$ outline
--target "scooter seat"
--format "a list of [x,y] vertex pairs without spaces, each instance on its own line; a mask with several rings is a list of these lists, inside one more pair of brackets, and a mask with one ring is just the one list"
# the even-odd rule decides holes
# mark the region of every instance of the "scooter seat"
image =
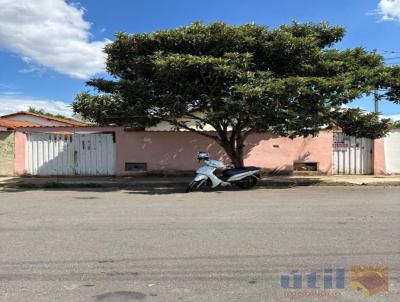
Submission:
[[248,167],[236,168],[234,168],[223,171],[223,176],[224,178],[228,178],[234,175],[242,173],[251,171],[260,170],[260,168],[252,166]]

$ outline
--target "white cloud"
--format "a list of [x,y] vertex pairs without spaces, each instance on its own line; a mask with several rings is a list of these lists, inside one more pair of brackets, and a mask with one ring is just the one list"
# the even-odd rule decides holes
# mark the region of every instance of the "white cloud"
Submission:
[[26,68],[24,68],[17,71],[20,73],[34,73],[38,75],[38,76],[42,76],[46,71],[46,70],[47,69],[42,66],[30,65]]
[[380,0],[378,4],[378,12],[381,16],[382,20],[386,21],[395,20],[400,21],[400,0]]
[[11,89],[15,89],[15,85],[13,85],[6,83],[8,84],[4,83],[0,83],[0,88]]
[[395,121],[400,121],[400,114],[393,114],[395,115],[390,115],[382,116],[385,118],[390,118]]
[[14,91],[8,91],[6,92],[2,92],[1,91],[0,96],[3,95],[19,95],[23,94],[22,92]]
[[28,111],[29,107],[33,107],[37,109],[42,109],[50,113],[55,114],[59,114],[63,115],[67,117],[71,117],[73,113],[71,107],[66,103],[59,101],[54,101],[21,96],[4,94],[0,94],[0,115],[8,114],[20,111]]
[[0,0],[0,48],[19,54],[25,62],[38,64],[47,67],[76,78],[86,79],[99,72],[103,72],[105,67],[105,54],[101,51],[108,41],[91,41],[90,29],[91,25],[83,19],[84,9],[74,4],[59,0]]

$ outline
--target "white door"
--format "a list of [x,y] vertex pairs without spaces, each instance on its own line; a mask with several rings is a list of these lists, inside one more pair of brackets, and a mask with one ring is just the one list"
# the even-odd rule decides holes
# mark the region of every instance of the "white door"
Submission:
[[27,166],[28,174],[33,175],[113,175],[115,172],[115,143],[113,138],[113,134],[76,134],[72,135],[52,134],[27,134],[28,143],[27,150]]
[[333,174],[372,174],[372,154],[373,140],[366,138],[358,138],[346,135],[342,133],[334,133],[333,154]]

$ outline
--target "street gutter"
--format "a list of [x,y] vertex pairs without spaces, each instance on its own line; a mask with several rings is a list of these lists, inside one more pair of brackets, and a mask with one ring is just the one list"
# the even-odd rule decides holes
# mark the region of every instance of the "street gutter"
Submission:
[[[99,188],[126,189],[154,188],[157,189],[176,189],[180,191],[186,187],[192,178],[188,177],[95,177],[81,178],[57,177],[53,178],[39,177],[29,177],[25,178],[16,178],[0,179],[0,189],[23,189],[27,190],[32,189],[74,189],[85,188],[90,189]],[[369,176],[365,177],[359,176],[355,177],[315,176],[302,177],[290,176],[274,176],[263,178],[259,183],[258,188],[287,188],[299,186],[400,186],[400,177],[377,177]]]

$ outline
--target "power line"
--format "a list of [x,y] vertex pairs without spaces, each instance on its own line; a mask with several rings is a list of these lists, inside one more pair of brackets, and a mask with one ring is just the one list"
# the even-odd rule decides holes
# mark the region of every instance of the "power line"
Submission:
[[386,60],[389,60],[400,59],[400,57],[391,57],[387,58],[383,58]]
[[388,53],[400,53],[400,51],[394,50],[388,51],[390,50],[384,50],[381,52]]

